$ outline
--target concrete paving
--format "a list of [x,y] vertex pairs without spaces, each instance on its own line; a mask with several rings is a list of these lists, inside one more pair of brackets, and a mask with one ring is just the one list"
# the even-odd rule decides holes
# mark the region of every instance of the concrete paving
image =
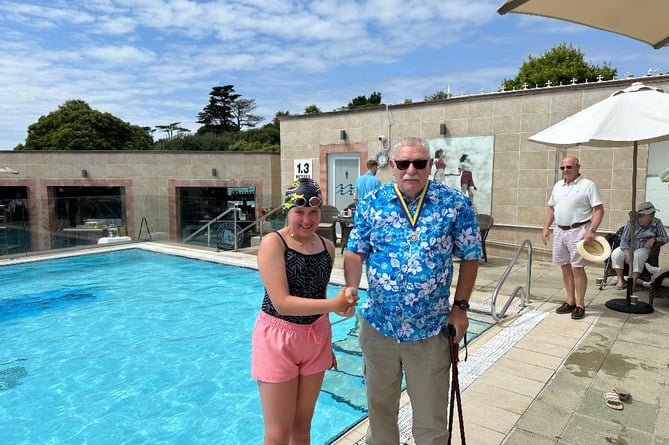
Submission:
[[[507,317],[469,346],[469,359],[459,365],[461,383],[473,369],[473,381],[462,390],[463,414],[467,443],[476,445],[577,444],[669,444],[669,391],[666,386],[669,375],[669,300],[655,300],[653,314],[628,314],[608,309],[605,304],[609,299],[625,297],[624,291],[615,290],[611,283],[603,290],[598,289],[594,280],[602,276],[603,266],[589,266],[588,271],[589,284],[586,296],[586,318],[573,321],[569,315],[559,315],[553,311],[566,299],[560,269],[552,264],[534,261],[531,268],[531,295],[529,305],[518,314]],[[488,264],[481,262],[473,300],[477,307],[489,307],[492,293],[509,263],[507,259],[490,257]],[[516,286],[525,286],[527,271],[526,260],[522,259],[512,269],[499,294],[497,310]],[[621,411],[607,407],[604,395],[615,386],[628,390],[631,395]],[[341,445],[363,444],[366,424],[363,422],[334,444]],[[529,313],[534,314],[532,327],[519,338],[510,339],[508,334]],[[471,365],[467,362],[485,362],[479,355],[490,355],[491,350],[500,352],[489,365]],[[648,301],[647,290],[635,291],[641,301]],[[453,444],[460,443],[456,417]],[[341,274],[341,258],[338,258],[334,278]],[[409,420],[408,433],[407,443],[412,444]]]

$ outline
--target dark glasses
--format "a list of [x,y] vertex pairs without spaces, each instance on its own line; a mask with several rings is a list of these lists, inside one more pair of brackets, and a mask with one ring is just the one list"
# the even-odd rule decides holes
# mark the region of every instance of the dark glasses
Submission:
[[560,166],[560,170],[564,171],[565,169],[570,170],[574,167],[571,165],[567,165],[565,166]]
[[316,196],[313,196],[307,200],[306,198],[302,197],[297,197],[292,200],[293,205],[297,207],[306,207],[307,205],[311,207],[319,207],[322,202],[321,198],[320,198]]
[[415,169],[420,170],[425,169],[429,160],[423,159],[418,160],[394,160],[395,166],[396,164],[397,169],[402,170],[407,170],[411,164]]

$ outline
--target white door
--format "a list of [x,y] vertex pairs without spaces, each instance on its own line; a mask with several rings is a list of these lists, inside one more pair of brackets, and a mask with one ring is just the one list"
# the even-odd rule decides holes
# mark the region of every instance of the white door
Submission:
[[358,153],[330,153],[328,159],[328,203],[342,210],[353,202],[354,185],[360,170],[360,158]]

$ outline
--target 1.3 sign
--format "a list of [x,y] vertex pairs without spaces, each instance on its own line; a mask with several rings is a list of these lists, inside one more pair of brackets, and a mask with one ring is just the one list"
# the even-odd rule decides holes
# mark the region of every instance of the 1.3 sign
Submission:
[[295,180],[302,178],[313,178],[312,159],[294,159],[294,176]]

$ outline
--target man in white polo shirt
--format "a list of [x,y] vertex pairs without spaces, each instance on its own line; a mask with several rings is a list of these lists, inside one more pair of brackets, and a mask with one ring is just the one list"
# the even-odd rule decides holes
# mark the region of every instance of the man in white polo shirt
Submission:
[[553,263],[561,266],[562,274],[566,292],[566,302],[557,308],[556,312],[560,314],[570,313],[572,319],[581,319],[585,316],[584,299],[587,287],[587,276],[583,267],[589,263],[577,252],[577,243],[582,240],[587,242],[595,238],[597,229],[601,223],[604,213],[601,195],[596,184],[580,175],[580,165],[578,159],[572,156],[567,156],[562,161],[560,167],[564,179],[555,184],[549,200],[542,233],[542,240],[545,246],[550,238],[549,226],[555,221],[552,255]]

